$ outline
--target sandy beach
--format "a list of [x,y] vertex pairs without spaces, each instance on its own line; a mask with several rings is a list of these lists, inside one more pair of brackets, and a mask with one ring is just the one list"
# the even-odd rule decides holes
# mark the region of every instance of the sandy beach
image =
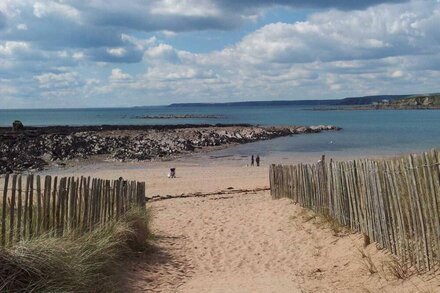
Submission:
[[[343,232],[337,234],[318,218],[311,213],[293,204],[288,200],[272,200],[267,192],[260,192],[226,196],[217,196],[206,198],[175,199],[156,202],[149,205],[154,214],[153,228],[157,238],[154,254],[138,261],[130,275],[132,288],[136,292],[388,292],[438,292],[440,283],[438,277],[428,276],[421,277],[415,276],[405,281],[397,280],[387,272],[386,266],[389,259],[387,253],[377,250],[373,244],[363,250],[362,236]],[[370,274],[366,259],[361,252],[370,257],[378,269],[378,273]]]
[[440,293],[440,0],[289,0],[168,0],[48,1],[0,0],[0,292],[72,292],[257,293],[390,293]]
[[[203,197],[176,198],[146,203],[153,214],[152,226],[155,237],[150,253],[141,257],[133,264],[129,265],[129,288],[136,292],[381,292],[437,292],[440,288],[440,279],[438,275],[415,275],[405,280],[399,280],[390,273],[388,268],[392,259],[389,252],[378,250],[374,243],[363,249],[363,236],[347,231],[335,231],[326,221],[286,199],[272,201],[268,187],[268,165],[273,162],[312,162],[318,159],[313,155],[296,158],[273,157],[265,158],[261,167],[249,167],[248,158],[241,157],[223,158],[213,158],[208,154],[200,156],[191,156],[172,161],[135,163],[102,162],[91,164],[81,164],[64,169],[48,170],[44,174],[95,176],[103,178],[113,178],[121,176],[127,179],[147,181],[147,196],[208,195]],[[166,174],[171,166],[176,168],[177,178],[169,179]],[[372,273],[370,259],[376,272]],[[264,189],[255,193],[254,189]]]

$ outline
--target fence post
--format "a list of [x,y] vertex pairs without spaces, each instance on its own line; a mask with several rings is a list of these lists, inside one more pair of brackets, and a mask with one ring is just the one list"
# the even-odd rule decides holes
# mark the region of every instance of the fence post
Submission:
[[6,217],[7,209],[6,211],[7,205],[7,200],[8,188],[9,178],[9,174],[6,174],[5,177],[4,184],[4,188],[2,206],[2,216],[1,241],[1,245],[4,246],[6,245]]
[[[129,181],[120,180],[114,181],[92,178],[61,177],[58,183],[58,177],[45,176],[43,184],[41,175],[31,175],[24,176],[7,174],[1,180],[5,183],[0,194],[0,247],[11,245],[21,240],[29,240],[49,231],[55,236],[62,236],[69,232],[82,232],[104,224],[114,218],[118,219],[131,208],[137,206],[145,208],[145,182]],[[23,188],[23,178],[26,178],[24,184]]]
[[17,215],[17,240],[20,241],[21,237],[21,230],[22,218],[21,220],[22,212],[22,177],[23,176],[19,175],[18,180],[18,192]]
[[324,155],[319,163],[313,165],[305,164],[300,164],[293,166],[271,165],[269,171],[270,187],[272,198],[288,197],[293,199],[303,207],[311,209],[319,213],[329,215],[344,225],[361,232],[364,237],[364,246],[375,240],[381,248],[388,248],[390,252],[411,265],[415,264],[420,270],[429,270],[440,263],[440,156],[436,150],[430,152],[389,160],[358,160],[347,162],[332,162],[326,164]]
[[10,224],[9,243],[11,245],[12,245],[14,236],[14,224],[15,216],[15,204],[16,198],[15,200],[16,192],[16,187],[17,179],[17,175],[14,174],[13,177],[12,184],[12,188],[11,186],[12,192],[10,202],[10,214],[9,218]]

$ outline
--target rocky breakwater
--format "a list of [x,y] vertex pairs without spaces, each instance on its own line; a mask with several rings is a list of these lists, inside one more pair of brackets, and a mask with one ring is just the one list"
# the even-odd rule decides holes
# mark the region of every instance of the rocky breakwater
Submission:
[[222,115],[214,115],[194,114],[165,114],[161,115],[152,115],[134,116],[130,118],[137,119],[217,119],[224,118],[224,116]]
[[51,162],[64,161],[80,158],[88,158],[98,155],[104,155],[109,159],[124,161],[131,160],[147,160],[170,157],[200,150],[208,150],[214,147],[245,143],[302,133],[314,133],[331,130],[340,130],[336,127],[323,125],[306,127],[302,126],[281,126],[263,127],[247,125],[182,125],[178,126],[118,126],[86,127],[60,127],[26,128],[19,132],[13,132],[8,129],[0,129],[0,173],[30,170],[39,170]]

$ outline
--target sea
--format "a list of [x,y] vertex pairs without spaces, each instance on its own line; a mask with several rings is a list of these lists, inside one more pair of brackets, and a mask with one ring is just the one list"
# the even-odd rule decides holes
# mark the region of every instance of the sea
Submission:
[[[323,154],[336,157],[383,156],[402,154],[427,150],[434,148],[440,148],[440,110],[335,110],[322,108],[314,109],[310,106],[289,105],[259,106],[229,106],[217,105],[215,106],[163,106],[128,108],[52,109],[28,109],[0,110],[0,126],[10,126],[14,120],[20,120],[26,126],[42,126],[65,125],[77,126],[84,125],[127,125],[178,124],[229,124],[244,123],[260,125],[318,125],[322,124],[340,126],[342,131],[333,131],[316,134],[296,135],[232,147],[215,152],[214,156],[246,156],[250,154],[258,154],[262,156],[317,156]],[[162,119],[139,119],[138,116],[183,115],[183,114],[202,115],[214,115],[218,118]]]

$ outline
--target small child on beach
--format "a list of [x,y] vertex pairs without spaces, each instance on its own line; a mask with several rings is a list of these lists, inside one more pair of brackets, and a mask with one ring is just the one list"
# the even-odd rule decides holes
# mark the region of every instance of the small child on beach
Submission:
[[170,168],[170,171],[168,175],[168,178],[176,178],[176,174],[175,170],[177,169],[174,168]]

